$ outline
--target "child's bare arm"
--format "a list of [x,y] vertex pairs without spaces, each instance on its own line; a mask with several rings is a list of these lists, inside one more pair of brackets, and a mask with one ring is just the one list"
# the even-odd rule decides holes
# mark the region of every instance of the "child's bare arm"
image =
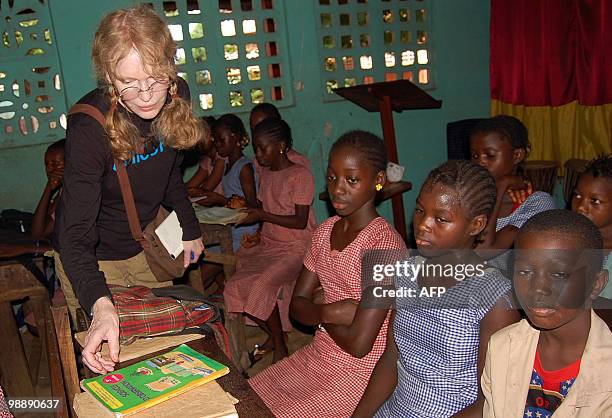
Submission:
[[[478,385],[480,389],[480,381],[485,365],[487,349],[490,338],[494,333],[520,320],[520,316],[517,310],[509,307],[507,302],[504,298],[500,298],[496,304],[480,322],[479,352],[477,369]],[[471,405],[452,417],[457,418],[481,418],[484,404],[484,394],[479,388],[477,400]]]
[[242,168],[239,175],[241,186],[248,208],[257,208],[257,199],[256,192],[255,177],[253,168],[252,164],[245,164]]
[[393,332],[393,326],[395,315],[395,311],[393,311],[390,317],[387,338],[386,348],[373,371],[367,387],[360,401],[352,415],[353,418],[366,417],[372,417],[380,407],[389,397],[393,392],[397,384],[397,364],[398,354]]
[[248,216],[242,220],[239,224],[251,224],[257,222],[267,222],[279,225],[287,228],[296,229],[303,229],[307,226],[310,208],[310,205],[295,205],[295,215],[278,215],[267,212],[260,208],[248,209]]
[[202,188],[207,191],[213,191],[221,181],[224,173],[225,165],[225,161],[220,158],[215,159],[213,164],[213,168],[211,172],[203,182],[202,184]]
[[47,238],[50,236],[53,230],[54,222],[51,216],[50,217],[51,211],[55,211],[55,205],[51,205],[51,200],[54,193],[61,184],[61,179],[57,180],[57,179],[50,178],[46,185],[42,195],[35,211],[31,227],[31,234],[32,238],[39,240]]
[[325,305],[315,304],[313,300],[314,290],[321,286],[318,276],[313,272],[304,267],[296,284],[290,306],[290,315],[299,322],[305,325],[315,326],[322,323],[321,312]]
[[190,197],[198,195],[194,193],[207,178],[209,174],[205,170],[198,166],[196,173],[192,177],[187,183],[186,185]]

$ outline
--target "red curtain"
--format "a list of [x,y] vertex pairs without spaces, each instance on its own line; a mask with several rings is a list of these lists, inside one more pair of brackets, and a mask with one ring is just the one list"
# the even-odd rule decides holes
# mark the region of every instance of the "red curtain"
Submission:
[[492,98],[507,103],[531,106],[559,106],[577,100],[581,105],[594,106],[612,102],[612,0],[491,0],[490,40],[490,81]]

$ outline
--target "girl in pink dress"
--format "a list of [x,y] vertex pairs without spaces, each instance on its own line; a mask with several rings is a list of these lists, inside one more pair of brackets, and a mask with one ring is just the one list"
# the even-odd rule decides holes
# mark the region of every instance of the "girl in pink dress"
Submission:
[[[362,131],[353,131],[341,136],[331,148],[327,172],[327,189],[337,215],[327,220],[315,230],[310,247],[305,256],[303,269],[294,291],[291,306],[291,317],[306,325],[320,325],[312,342],[298,351],[250,379],[250,384],[274,414],[280,417],[347,417],[351,415],[366,387],[373,369],[385,348],[389,311],[383,307],[377,308],[362,303],[362,258],[367,250],[395,250],[381,252],[387,254],[407,249],[401,237],[375,210],[375,197],[386,181],[385,170],[388,158],[384,144],[376,135]],[[323,290],[322,300],[315,296],[320,285]]]
[[250,248],[243,246],[237,254],[237,271],[225,284],[224,297],[227,312],[244,313],[268,334],[268,340],[261,347],[257,347],[252,361],[259,360],[269,349],[274,351],[273,361],[278,361],[288,354],[282,331],[290,331],[289,306],[294,285],[302,269],[302,260],[310,241],[315,222],[312,204],[314,193],[314,179],[309,170],[299,164],[295,164],[286,157],[292,143],[290,128],[285,121],[270,118],[258,125],[252,134],[257,160],[262,167],[258,197],[263,207],[249,210],[248,216],[241,224],[263,222],[260,243]]

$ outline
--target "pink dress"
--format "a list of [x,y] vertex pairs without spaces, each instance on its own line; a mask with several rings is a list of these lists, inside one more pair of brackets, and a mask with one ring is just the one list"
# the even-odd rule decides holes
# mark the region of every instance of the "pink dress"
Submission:
[[[241,247],[237,254],[236,272],[226,283],[224,294],[225,305],[228,312],[245,312],[259,319],[267,320],[278,302],[283,329],[290,332],[289,307],[294,286],[303,266],[303,258],[316,225],[313,208],[311,206],[307,225],[305,229],[292,229],[269,223],[264,223],[261,232],[261,240],[259,244],[250,248]],[[309,170],[297,163],[282,171],[272,171],[264,167],[261,172],[259,199],[263,204],[263,209],[267,212],[279,215],[294,215],[296,205],[312,205],[314,193],[314,179]]]
[[[356,358],[341,349],[324,330],[317,331],[312,342],[280,362],[270,367],[249,380],[250,384],[274,414],[279,417],[347,417],[351,415],[367,386],[371,373],[385,348],[388,323],[388,317],[381,328],[370,353],[362,358]],[[361,258],[364,251],[371,249],[384,249],[405,250],[405,245],[400,235],[384,218],[378,217],[359,233],[353,242],[341,251],[331,250],[331,232],[334,224],[341,218],[335,215],[319,226],[313,234],[312,244],[304,260],[305,268],[317,274],[324,291],[326,304],[349,298],[361,300]]]

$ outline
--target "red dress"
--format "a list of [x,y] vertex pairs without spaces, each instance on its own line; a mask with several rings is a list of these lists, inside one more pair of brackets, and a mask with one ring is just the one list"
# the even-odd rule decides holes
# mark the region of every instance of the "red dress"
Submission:
[[[355,358],[341,349],[325,331],[317,331],[312,342],[278,363],[270,367],[249,380],[250,384],[277,417],[347,417],[351,415],[366,387],[373,369],[385,349],[388,321],[387,317],[381,328],[370,353],[362,358]],[[361,300],[361,258],[363,251],[371,249],[384,249],[405,250],[405,245],[400,235],[382,217],[374,218],[343,251],[331,250],[331,233],[333,226],[341,218],[335,215],[319,226],[313,235],[312,244],[303,262],[307,269],[317,274],[325,295],[325,304],[349,298]]]
[[[259,319],[267,320],[277,303],[284,331],[290,331],[289,308],[294,286],[303,266],[303,259],[316,225],[313,208],[311,207],[306,229],[292,229],[269,223],[263,223],[260,244],[250,248],[241,247],[237,254],[237,265],[236,272],[226,283],[224,294],[225,305],[228,312],[245,312]],[[296,205],[312,206],[314,191],[314,179],[309,170],[297,163],[283,170],[273,171],[262,167],[260,183],[259,196],[265,211],[277,215],[294,215]]]

